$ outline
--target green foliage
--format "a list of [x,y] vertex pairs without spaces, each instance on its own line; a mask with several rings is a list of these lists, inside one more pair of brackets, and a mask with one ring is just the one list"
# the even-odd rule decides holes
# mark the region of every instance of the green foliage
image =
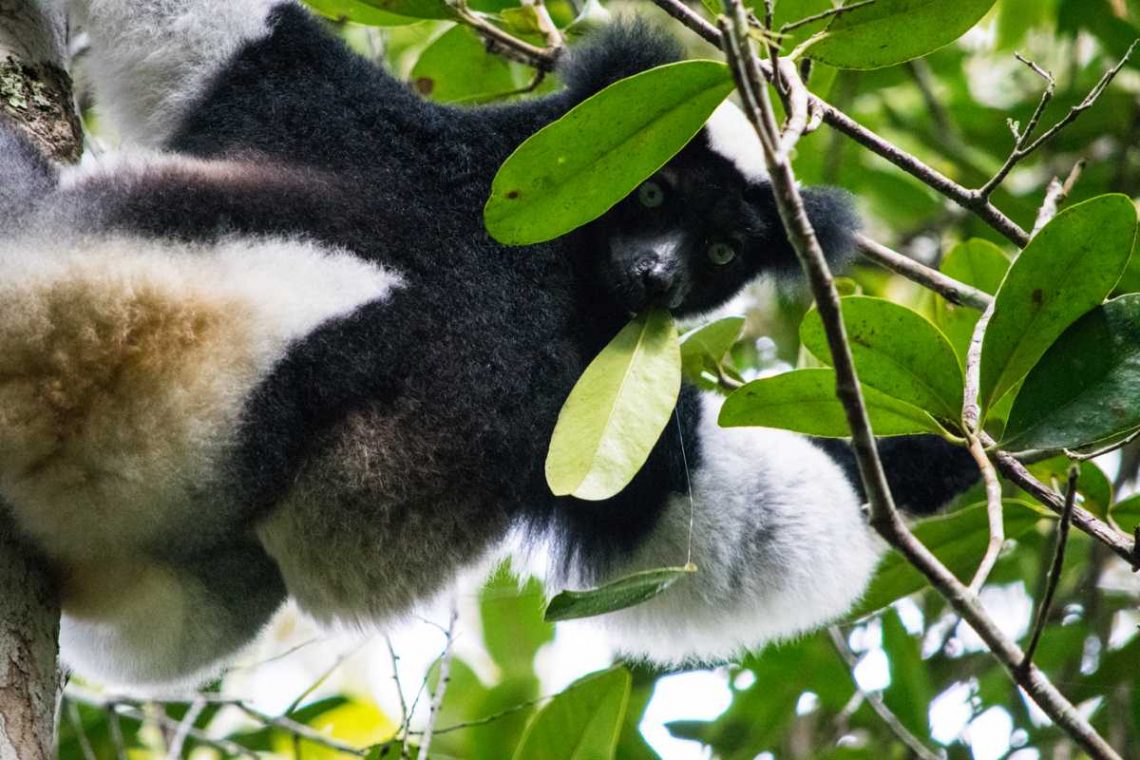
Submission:
[[[911,309],[882,299],[862,296],[849,296],[841,300],[842,315],[858,376],[863,384],[945,420],[956,420],[961,413],[963,388],[961,365],[945,336],[927,319]],[[819,312],[812,310],[803,320],[800,331],[802,344],[825,364],[833,364]]]
[[470,101],[495,96],[515,89],[514,80],[509,64],[503,58],[489,54],[484,44],[472,30],[463,26],[456,26],[443,34],[422,52],[410,75],[419,93],[441,102]]
[[680,338],[680,353],[684,378],[691,382],[707,385],[710,381],[706,373],[711,377],[714,384],[723,368],[722,361],[736,343],[745,324],[745,317],[729,316],[692,329]]
[[994,5],[994,0],[959,0],[953,3],[942,0],[876,0],[872,3],[856,8],[835,18],[818,40],[810,45],[807,54],[812,58],[837,67],[856,69],[875,69],[901,63],[930,53],[954,41],[977,22]]
[[[826,437],[845,437],[851,435],[843,407],[835,396],[836,378],[834,371],[829,369],[802,369],[753,381],[733,392],[720,411],[719,424],[728,427],[753,426],[781,428],[810,435]],[[876,435],[889,436],[944,432],[927,412],[864,385],[864,400]]]
[[623,668],[615,668],[608,671],[587,676],[573,684],[552,700],[532,720],[514,756],[515,760],[590,760],[613,757],[630,694],[631,680],[630,673]]
[[506,160],[495,177],[485,211],[485,223],[491,235],[505,244],[518,245],[540,242],[560,236],[600,216],[661,167],[687,143],[734,87],[727,66],[715,61],[686,61],[662,66],[619,81],[602,90],[529,138]]
[[1121,195],[1105,195],[1064,210],[1037,234],[1012,265],[996,295],[993,316],[987,328],[982,348],[980,395],[984,410],[991,407],[1027,373],[1069,325],[1088,310],[1099,304],[1113,289],[1131,255],[1136,229],[1136,211],[1131,199]]
[[638,572],[617,579],[597,588],[584,591],[565,590],[557,594],[547,607],[544,619],[551,622],[596,616],[641,604],[659,595],[676,582],[697,571],[695,566],[687,565],[682,567],[661,568]]
[[[959,244],[950,250],[938,268],[946,275],[991,295],[996,293],[1009,267],[1009,260],[998,246],[988,240],[970,239]],[[938,297],[935,312],[935,321],[950,342],[964,366],[970,342],[977,322],[981,315],[977,310],[948,302],[943,297]]]
[[1120,297],[1090,311],[1069,327],[1048,350],[1027,377],[1015,400],[1001,444],[1011,450],[1076,448],[1108,439],[1140,428],[1140,293]]
[[655,309],[642,314],[626,326],[588,366],[564,404],[553,434],[546,462],[546,479],[554,493],[589,500],[603,500],[619,492],[638,472],[671,416],[681,386],[680,358],[675,324],[667,311]]

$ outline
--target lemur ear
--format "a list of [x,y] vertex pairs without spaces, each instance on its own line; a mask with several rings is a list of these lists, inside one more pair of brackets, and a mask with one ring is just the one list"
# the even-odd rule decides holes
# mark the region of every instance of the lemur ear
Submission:
[[[844,190],[832,187],[800,188],[804,206],[826,258],[833,271],[842,272],[847,266],[855,254],[854,235],[861,225],[850,194]],[[764,270],[779,276],[794,276],[800,273],[801,267],[788,238],[779,213],[771,184],[765,179],[757,182],[750,182],[745,192],[745,199],[764,222],[768,243],[764,252]]]
[[582,44],[571,49],[558,65],[557,71],[565,83],[567,91],[575,102],[585,99],[612,83],[657,66],[682,60],[684,56],[681,46],[673,37],[640,19],[634,18],[615,21],[590,34]]

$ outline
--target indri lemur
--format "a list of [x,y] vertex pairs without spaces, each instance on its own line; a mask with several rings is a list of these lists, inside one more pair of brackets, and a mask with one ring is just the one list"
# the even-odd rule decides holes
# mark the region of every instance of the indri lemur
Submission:
[[[689,387],[644,469],[620,495],[599,504],[552,496],[543,478],[544,456],[559,409],[584,367],[637,309],[656,303],[684,317],[716,308],[759,274],[797,271],[762,168],[758,142],[738,112],[725,105],[681,154],[603,218],[554,242],[512,250],[492,240],[482,226],[482,209],[497,167],[522,140],[610,82],[680,56],[674,44],[640,24],[618,24],[571,50],[558,70],[565,87],[555,94],[493,107],[455,108],[422,101],[398,80],[348,50],[298,5],[273,0],[93,0],[75,3],[74,20],[90,34],[89,66],[102,110],[130,148],[62,172],[40,158],[13,130],[0,124],[0,497],[19,529],[57,568],[64,601],[63,654],[79,672],[113,681],[156,682],[198,677],[252,638],[288,594],[319,620],[381,620],[400,614],[496,546],[513,527],[552,544],[560,583],[596,583],[631,570],[684,562],[689,532],[689,478],[696,507],[691,552],[701,572],[650,603],[601,618],[623,650],[667,661],[728,656],[742,648],[807,629],[844,612],[863,589],[881,552],[862,517],[848,452],[782,431],[718,428],[716,400]],[[900,502],[932,509],[962,485],[957,474],[931,479],[921,439],[884,448]],[[830,190],[806,190],[810,215],[830,256],[847,256],[855,221],[845,196]]]

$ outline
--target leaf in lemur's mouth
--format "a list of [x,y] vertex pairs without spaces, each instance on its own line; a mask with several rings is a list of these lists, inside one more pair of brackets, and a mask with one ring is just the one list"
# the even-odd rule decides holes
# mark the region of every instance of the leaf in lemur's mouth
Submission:
[[676,327],[671,315],[663,309],[654,309],[636,317],[592,361],[573,388],[561,410],[551,441],[545,465],[546,479],[553,493],[594,501],[610,498],[622,490],[638,472],[669,421],[679,393],[681,378],[681,364]]
[[596,616],[641,604],[659,595],[678,580],[697,571],[697,567],[690,563],[684,566],[652,569],[627,575],[596,588],[582,591],[565,590],[556,595],[547,607],[543,618],[548,622],[552,622]]

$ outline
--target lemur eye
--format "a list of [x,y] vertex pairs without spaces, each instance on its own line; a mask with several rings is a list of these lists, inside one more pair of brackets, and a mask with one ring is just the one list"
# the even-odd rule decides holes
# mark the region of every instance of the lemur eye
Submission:
[[656,208],[662,205],[665,200],[665,191],[662,185],[652,180],[642,183],[638,189],[638,199],[642,206],[649,208]]
[[717,242],[710,245],[707,250],[707,255],[711,262],[719,266],[727,264],[735,257],[736,253],[735,249],[729,244],[721,242]]

